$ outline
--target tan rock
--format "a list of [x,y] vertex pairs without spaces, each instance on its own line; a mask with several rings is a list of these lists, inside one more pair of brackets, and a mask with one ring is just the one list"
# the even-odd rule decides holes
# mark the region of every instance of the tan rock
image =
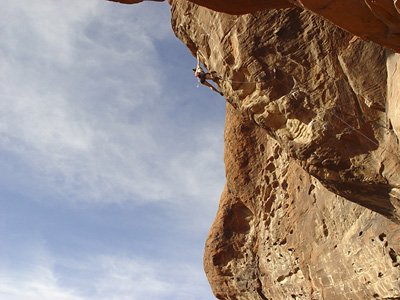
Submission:
[[[217,12],[183,0],[170,0],[173,28],[178,38],[183,41],[194,56],[199,53],[202,61],[209,71],[215,71],[221,78],[217,83],[228,100],[225,136],[225,160],[227,180],[217,215],[207,241],[204,260],[205,270],[217,299],[231,300],[274,299],[400,299],[400,98],[400,55],[382,47],[382,45],[400,51],[399,28],[399,2],[390,0],[319,1],[315,0],[268,1],[254,0],[192,0],[203,6],[235,14],[252,13],[238,16]],[[377,43],[367,42],[362,39],[369,39]],[[331,22],[347,30],[340,29]]]
[[[338,1],[326,0],[229,0],[180,0],[183,1],[189,1],[216,11],[237,15],[251,13],[267,9],[274,9],[289,8],[295,6],[305,9],[325,18],[340,27],[364,39],[373,41],[381,45],[391,48],[398,52],[400,51],[400,5],[398,0],[340,0]],[[107,0],[121,3],[130,4],[134,4],[146,1],[157,1],[161,2],[165,0]]]
[[[399,222],[399,200],[395,191],[400,185],[399,145],[395,117],[385,107],[397,105],[396,87],[387,98],[388,87],[398,86],[397,74],[388,74],[386,64],[388,52],[376,45],[359,40],[352,40],[353,36],[331,25],[322,19],[300,9],[272,10],[241,16],[231,16],[215,12],[184,2],[173,1],[173,28],[177,35],[189,48],[193,54],[198,51],[205,65],[211,70],[224,77],[219,86],[230,101],[274,138],[289,155],[297,160],[306,171],[320,180],[326,188],[350,200],[365,206]],[[393,69],[398,59],[398,54],[390,54],[390,65]]]
[[228,1],[214,0],[188,0],[197,4],[211,9],[215,11],[223,12],[231,14],[238,15],[250,13],[265,9],[270,9],[287,8],[295,6],[289,1],[285,0],[232,0]]
[[287,8],[294,5],[310,11],[325,18],[340,27],[364,39],[370,40],[400,52],[400,37],[399,33],[400,25],[400,5],[398,0],[353,0],[349,1],[345,0],[334,1],[328,0],[272,0],[268,1],[262,0],[193,0],[189,1],[212,9],[216,11],[234,14],[243,14],[251,12],[256,12],[264,9],[279,8]]
[[297,0],[298,4],[311,11],[323,17],[344,29],[364,39],[371,40],[379,44],[389,47],[398,51],[400,50],[400,36],[398,35],[400,23],[399,15],[393,0],[381,0],[333,1],[327,0],[323,1],[317,0]]
[[225,139],[225,159],[227,180],[216,219],[211,229],[205,252],[205,269],[216,297],[222,299],[394,299],[400,298],[400,250],[399,201],[400,197],[399,130],[398,108],[399,90],[398,55],[347,33],[305,10],[291,9],[261,11],[250,15],[232,16],[215,12],[183,1],[173,0],[172,4],[172,22],[175,33],[188,47],[193,55],[198,51],[206,67],[221,76],[220,86],[232,106],[228,106]]
[[225,137],[225,157],[227,181],[221,200],[219,210],[207,240],[204,263],[206,272],[214,293],[218,299],[250,300],[255,299],[307,299],[399,299],[400,295],[400,243],[400,227],[382,216],[336,195],[325,188],[314,178],[305,172],[296,161],[288,157],[278,143],[269,137],[247,117],[228,106]]

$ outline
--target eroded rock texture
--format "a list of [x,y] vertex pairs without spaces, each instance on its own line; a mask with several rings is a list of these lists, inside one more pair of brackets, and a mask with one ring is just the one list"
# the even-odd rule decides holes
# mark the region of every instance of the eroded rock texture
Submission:
[[210,71],[215,71],[221,76],[216,82],[223,91],[229,103],[226,123],[225,154],[227,181],[217,216],[210,233],[205,252],[205,269],[215,295],[221,299],[400,299],[400,226],[399,102],[400,84],[399,55],[371,42],[366,42],[340,29],[306,10],[298,8],[272,9],[241,16],[234,16],[215,12],[185,1],[173,0],[171,4],[173,29],[194,55],[198,50],[202,61]]
[[344,29],[365,39],[371,40],[379,44],[389,47],[398,51],[400,50],[400,0],[338,0],[334,1],[330,0],[233,0],[190,0],[190,1],[217,11],[233,14],[243,14],[251,12],[256,12],[263,9],[282,8],[297,6],[323,17]]
[[194,54],[197,50],[208,69],[220,73],[221,79],[218,83],[230,103],[246,114],[280,144],[290,157],[294,158],[308,172],[317,178],[330,190],[376,211],[394,220],[399,221],[400,194],[400,174],[398,133],[400,129],[396,116],[398,99],[398,54],[392,54],[375,44],[365,42],[331,25],[320,18],[298,9],[273,10],[237,17],[214,12],[184,1],[176,1],[173,7],[173,26],[179,38],[183,40]]
[[189,1],[216,11],[232,14],[238,15],[250,13],[265,9],[272,9],[293,7],[296,6],[289,1],[285,0],[231,0],[227,1],[215,0],[189,0]]
[[206,245],[205,260],[205,269],[217,299],[236,299],[240,300],[265,299],[399,299],[400,295],[399,267],[400,263],[400,227],[381,215],[364,208],[332,193],[301,168],[297,162],[289,157],[277,142],[267,136],[264,131],[245,116],[229,107],[227,114],[225,163],[227,171],[227,183],[221,199],[219,210]]
[[[238,15],[256,12],[265,9],[276,9],[287,8],[296,6],[314,13],[325,18],[340,27],[366,40],[370,40],[382,45],[392,48],[396,51],[400,51],[400,0],[295,0],[181,0],[184,1],[189,1],[216,11]],[[126,4],[134,4],[146,1],[156,1],[161,2],[165,0],[108,0]]]
[[[221,200],[219,210],[207,241],[205,255],[205,270],[217,299],[243,300],[262,299],[400,299],[400,154],[399,147],[400,125],[400,56],[390,49],[400,52],[400,0],[351,0],[347,1],[287,0],[190,0],[200,5],[232,14],[254,13],[236,16],[219,13],[183,0],[171,0],[173,30],[195,56],[197,51],[206,67],[221,77],[216,81],[229,102],[227,113],[225,139],[225,157],[227,181]],[[123,3],[137,3],[141,0],[111,0]],[[327,20],[347,30],[343,31]]]

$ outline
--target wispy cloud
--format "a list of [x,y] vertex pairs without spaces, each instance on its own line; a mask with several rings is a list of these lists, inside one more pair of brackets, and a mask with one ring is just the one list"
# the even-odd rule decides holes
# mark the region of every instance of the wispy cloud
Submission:
[[139,300],[145,299],[162,300],[172,299],[177,300],[203,300],[210,297],[209,289],[201,273],[192,266],[178,263],[173,263],[162,261],[150,261],[139,258],[130,257],[121,255],[117,257],[109,255],[93,256],[86,259],[72,261],[58,260],[48,255],[42,255],[34,263],[34,268],[20,269],[16,272],[11,268],[2,267],[0,273],[0,299],[15,300]]
[[[211,297],[201,266],[202,245],[192,245],[204,238],[211,221],[223,183],[222,120],[210,108],[196,102],[196,91],[183,85],[188,82],[186,76],[172,73],[176,63],[190,70],[183,57],[173,58],[168,56],[178,48],[170,46],[175,39],[169,27],[169,15],[164,6],[122,6],[98,0],[52,0],[30,1],[14,0],[3,3],[0,12],[0,164],[1,201],[10,211],[1,210],[0,230],[3,240],[0,250],[0,298],[10,300],[127,300],[146,299],[203,300]],[[92,207],[93,211],[70,212],[76,207]],[[147,253],[151,246],[145,243],[154,243],[160,250]],[[131,215],[119,219],[128,208]],[[152,207],[156,213],[144,210]]]
[[99,259],[100,265],[100,275],[95,281],[96,292],[98,299],[132,300],[141,299],[174,299],[178,300],[197,299],[202,299],[209,295],[208,286],[199,284],[201,274],[191,266],[182,264],[174,264],[163,262],[151,262],[129,258],[104,257]]
[[[32,170],[35,175],[32,183],[43,190],[52,190],[53,197],[85,201],[182,201],[186,198],[201,195],[208,191],[215,195],[216,188],[221,189],[221,184],[216,179],[220,172],[212,172],[217,164],[221,165],[221,132],[212,131],[215,124],[204,122],[204,128],[194,127],[191,133],[182,131],[170,134],[170,138],[187,138],[188,144],[184,148],[165,147],[169,143],[165,139],[166,125],[171,132],[180,130],[168,121],[167,108],[161,101],[167,100],[165,81],[168,74],[164,73],[156,45],[157,40],[173,38],[167,27],[167,15],[161,15],[165,22],[158,22],[159,17],[149,18],[134,17],[123,10],[93,1],[48,1],[29,3],[18,1],[5,4],[1,14],[2,25],[0,52],[2,58],[0,78],[0,149],[13,155]],[[145,13],[155,14],[151,9]],[[115,18],[116,13],[120,14],[120,18]]]
[[51,274],[47,274],[47,270],[39,270],[32,273],[32,278],[25,278],[25,280],[18,278],[10,279],[8,274],[6,275],[0,273],[0,295],[1,299],[14,300],[84,300],[84,298],[78,296],[66,289],[64,289],[58,286]]
[[0,260],[0,298],[10,300],[85,300],[73,291],[65,287],[61,287],[53,271],[54,260],[45,249],[38,241],[30,242],[24,242],[30,248],[23,253],[16,253],[20,251],[15,249],[13,255],[18,254],[21,261],[16,261],[13,263],[4,260],[3,256]]

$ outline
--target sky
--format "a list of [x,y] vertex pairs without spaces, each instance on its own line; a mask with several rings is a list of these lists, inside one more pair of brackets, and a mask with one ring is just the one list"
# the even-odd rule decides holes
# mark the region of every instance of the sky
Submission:
[[100,0],[7,0],[2,2],[0,15],[0,300],[184,300],[214,299],[202,268],[204,243],[216,212],[225,180],[223,161],[223,134],[225,103],[222,97],[203,87],[198,88],[191,69],[195,66],[195,60],[183,44],[172,34],[168,4],[147,2],[132,6]]

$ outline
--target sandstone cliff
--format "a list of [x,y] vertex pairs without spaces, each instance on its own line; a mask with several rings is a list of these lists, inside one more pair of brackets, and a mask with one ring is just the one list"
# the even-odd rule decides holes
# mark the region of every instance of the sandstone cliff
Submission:
[[[199,5],[204,6],[216,11],[237,15],[255,12],[265,9],[276,9],[294,7],[299,7],[307,10],[325,18],[340,27],[364,39],[373,41],[379,44],[384,45],[398,51],[400,50],[400,0],[340,0],[336,1],[328,0],[187,0]],[[142,2],[146,0],[109,0],[110,1],[131,4]],[[165,1],[163,0],[147,0],[148,1]]]
[[264,10],[241,16],[233,16],[212,11],[185,1],[171,0],[173,29],[194,55],[198,51],[208,69],[217,72],[222,78],[218,83],[230,103],[226,119],[225,156],[227,183],[223,193],[219,210],[208,239],[205,254],[205,269],[217,299],[400,299],[400,226],[400,170],[399,141],[400,127],[398,113],[400,75],[397,67],[399,55],[386,48],[358,38],[304,9],[294,8]]
[[[216,83],[226,95],[227,107],[225,142],[226,185],[222,195],[219,210],[207,241],[205,253],[205,270],[217,299],[400,299],[400,153],[399,148],[400,126],[400,78],[399,59],[400,43],[399,0],[354,0],[346,1],[285,0],[192,0],[195,4],[182,0],[170,0],[173,30],[193,54],[200,53],[202,62],[221,77]],[[236,14],[253,13],[237,16],[223,13]]]
[[236,0],[190,0],[190,1],[217,11],[233,14],[243,14],[258,11],[262,9],[297,7],[307,10],[323,17],[346,30],[363,38],[392,48],[400,51],[400,0],[341,0],[337,1],[327,0]]

